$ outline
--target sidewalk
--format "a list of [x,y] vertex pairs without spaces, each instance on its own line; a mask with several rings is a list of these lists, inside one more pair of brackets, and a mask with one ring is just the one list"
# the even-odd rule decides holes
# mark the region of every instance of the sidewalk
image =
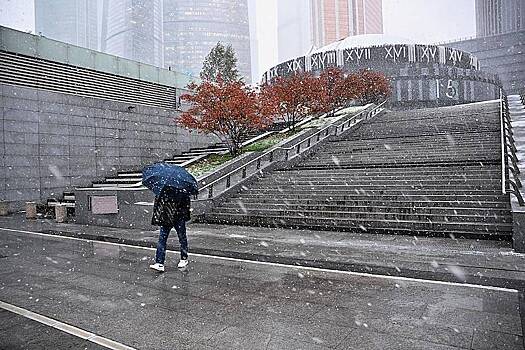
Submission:
[[[461,282],[517,289],[525,292],[525,254],[513,253],[510,242],[438,238],[301,230],[198,224],[189,224],[188,231],[190,253],[197,253],[244,259],[386,275],[452,282]],[[158,232],[153,225],[151,231],[78,225],[71,223],[59,224],[47,219],[27,220],[20,213],[6,217],[0,217],[0,228],[29,231],[139,246],[156,247]],[[174,231],[168,243],[168,249],[178,250],[178,242]],[[0,231],[4,234],[9,231]]]

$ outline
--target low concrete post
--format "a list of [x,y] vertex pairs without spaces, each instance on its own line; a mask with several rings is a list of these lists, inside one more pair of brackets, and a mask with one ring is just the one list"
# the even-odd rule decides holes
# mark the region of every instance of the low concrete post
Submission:
[[36,203],[34,202],[26,202],[25,208],[26,210],[26,219],[36,219],[37,217]]
[[0,216],[7,216],[8,214],[8,202],[4,201],[0,201]]
[[63,204],[57,204],[55,207],[55,219],[57,223],[61,223],[66,222],[67,216],[67,210],[65,205]]

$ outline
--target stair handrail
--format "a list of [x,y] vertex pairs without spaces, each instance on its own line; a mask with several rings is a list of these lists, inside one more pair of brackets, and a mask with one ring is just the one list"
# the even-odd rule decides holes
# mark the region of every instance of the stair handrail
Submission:
[[[387,101],[386,100],[377,105],[373,105],[349,117],[342,122],[341,119],[337,120],[302,140],[292,146],[286,147],[281,146],[273,148],[252,160],[200,188],[198,195],[195,196],[194,200],[208,200],[216,197],[215,192],[215,188],[222,183],[224,188],[220,193],[225,191],[232,187],[232,180],[239,184],[251,176],[263,172],[261,171],[273,163],[284,161],[289,161],[299,156],[328,137],[339,135],[362,120],[367,120],[381,112]],[[359,116],[364,118],[358,120]],[[293,151],[292,155],[289,154]]]
[[[502,89],[500,89],[500,113],[501,145],[501,165],[502,169],[501,173],[502,189],[501,188],[503,194],[513,194],[516,198],[520,206],[525,206],[525,202],[520,191],[522,184],[518,176],[520,173],[518,165],[518,159],[516,155],[516,149],[513,136],[512,135],[512,127],[507,96],[504,94]],[[512,174],[512,180],[510,177]]]

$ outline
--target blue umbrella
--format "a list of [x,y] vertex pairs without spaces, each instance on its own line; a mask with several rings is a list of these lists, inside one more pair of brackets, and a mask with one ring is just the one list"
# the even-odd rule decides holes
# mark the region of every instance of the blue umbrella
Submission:
[[180,166],[166,163],[156,163],[143,169],[142,184],[152,191],[153,191],[156,196],[159,196],[162,190],[167,186],[182,190],[184,190],[190,194],[194,195],[198,195],[198,185],[196,180],[187,170]]

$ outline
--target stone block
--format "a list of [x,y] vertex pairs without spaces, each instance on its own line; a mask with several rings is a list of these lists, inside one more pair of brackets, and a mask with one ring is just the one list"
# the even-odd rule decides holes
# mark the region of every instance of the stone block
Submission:
[[63,189],[66,187],[70,186],[70,181],[68,177],[42,177],[41,187],[44,189]]
[[5,143],[24,144],[26,140],[26,135],[32,135],[37,138],[37,142],[35,143],[38,143],[38,135],[37,133],[31,134],[21,133],[23,132],[4,131],[3,134]]
[[69,145],[50,145],[42,144],[44,145],[40,145],[39,154],[45,156],[47,155],[52,156],[69,156]]
[[85,157],[90,156],[93,158],[96,156],[95,147],[96,146],[79,146],[75,145],[75,146],[71,145],[69,149],[70,150],[69,155],[71,158],[74,157],[81,156]]
[[6,84],[2,84],[2,95],[8,97],[18,98],[32,100],[38,100],[38,90],[33,88],[29,88],[18,86]]
[[14,167],[12,166],[8,166],[2,167],[4,176],[4,177],[8,178],[25,177],[31,177],[36,178],[40,176],[40,170],[38,165],[36,166],[18,166]]
[[119,136],[124,139],[136,140],[141,139],[141,131],[135,130],[121,130]]
[[72,148],[77,147],[95,147],[95,137],[89,136],[69,136],[69,143]]
[[126,109],[129,104],[125,104],[120,102],[109,100],[103,99],[99,99],[97,102],[97,107],[99,107],[102,109],[111,110],[117,112]]
[[69,166],[68,164],[64,165],[47,164],[49,165],[44,165],[40,167],[40,176],[43,177],[48,177],[65,178],[70,177],[70,173]]
[[39,165],[39,157],[37,156],[22,156],[16,155],[18,156],[5,155],[4,158],[4,163],[6,167],[14,167],[12,168],[28,166],[29,167],[38,167]]
[[69,124],[72,125],[83,126],[87,126],[94,127],[95,123],[93,118],[88,116],[82,116],[70,115],[69,118]]
[[120,149],[120,151],[119,155],[122,157],[136,157],[140,155],[140,148],[134,148],[124,147]]
[[140,161],[139,157],[133,156],[135,157],[124,157],[122,156],[118,159],[120,159],[120,165],[123,166],[137,166],[141,165],[141,161]]
[[159,113],[159,108],[141,105],[137,105],[135,112],[139,114],[154,116],[158,115]]
[[141,147],[142,144],[141,141],[133,138],[120,138],[119,141],[119,146],[122,148],[134,148]]
[[93,117],[92,110],[90,107],[76,106],[67,105],[67,110],[65,110],[63,114],[66,114],[70,116],[76,116]]
[[23,189],[6,189],[4,193],[5,197],[5,200],[10,201],[40,201],[40,194],[39,185],[38,187]]
[[108,128],[96,127],[95,130],[96,136],[97,138],[101,137],[112,138],[117,138],[120,136],[119,133],[119,129],[115,128]]
[[55,166],[60,168],[65,167],[63,168],[68,167],[69,163],[69,157],[67,156],[41,156],[39,157],[40,161],[40,166],[43,167]]
[[46,202],[49,199],[59,199],[63,197],[63,193],[66,189],[66,188],[62,186],[57,186],[59,187],[42,188],[41,191],[40,195],[42,202]]
[[3,103],[5,108],[10,108],[20,110],[40,111],[40,102],[35,100],[23,99],[19,98],[7,97],[3,97]]
[[14,155],[12,156],[21,155],[21,156],[32,155],[37,156],[39,153],[39,146],[34,144],[20,144],[6,143],[4,147],[5,151],[4,155]]
[[87,187],[91,186],[92,182],[92,179],[96,177],[96,174],[92,174],[94,175],[82,176],[72,177],[71,180],[71,187],[74,188],[78,188]]
[[97,154],[97,157],[119,157],[119,150],[118,148],[110,147],[101,147],[97,146],[96,150]]
[[40,111],[44,113],[55,114],[61,114],[65,115],[69,114],[70,110],[73,107],[66,104],[58,103],[52,103],[42,102]]
[[69,135],[72,136],[89,136],[94,137],[95,135],[95,128],[90,126],[89,126],[70,125],[69,128]]
[[42,124],[51,124],[68,125],[69,123],[69,115],[49,112],[41,112],[39,118],[39,122]]
[[10,177],[6,178],[6,190],[27,189],[35,188],[39,187],[39,177]]
[[44,144],[63,145],[68,145],[69,143],[69,136],[67,135],[58,135],[44,134],[40,134],[39,136],[39,140],[40,144]]
[[6,120],[20,121],[25,122],[38,123],[39,119],[39,112],[33,111],[22,110],[9,108],[5,108],[3,114],[3,119]]
[[90,98],[71,94],[67,94],[66,100],[68,105],[78,106],[87,107],[93,107],[95,104],[94,100],[95,101],[99,99]]
[[118,112],[113,110],[107,109],[103,107],[103,102],[98,102],[95,107],[90,108],[89,112],[92,117],[96,118],[114,120],[118,118]]
[[93,158],[85,158],[87,157],[82,158],[72,158],[69,169],[71,176],[76,176],[86,174],[96,174],[96,160]]
[[97,157],[96,161],[97,175],[100,175],[104,176],[106,174],[115,167],[118,168],[118,167],[120,163],[120,158],[118,157]]
[[38,130],[41,135],[47,134],[52,135],[68,135],[69,133],[69,128],[67,124],[66,123],[62,124],[59,124],[47,123],[44,122],[39,124],[39,128]]
[[72,167],[70,170],[70,174],[72,178],[78,178],[79,176],[84,177],[91,178],[95,178],[96,176],[96,172],[95,163],[93,160],[93,166]]
[[119,138],[103,137],[97,137],[96,140],[96,146],[99,147],[104,147],[119,148],[120,143],[120,139]]
[[9,120],[4,120],[4,132],[13,131],[13,132],[30,133],[38,133],[39,131],[39,123],[21,121]]
[[39,89],[38,92],[38,97],[40,101],[41,101],[43,105],[42,107],[45,108],[45,106],[49,106],[58,104],[65,105],[68,103],[68,94],[53,91],[41,89]]

